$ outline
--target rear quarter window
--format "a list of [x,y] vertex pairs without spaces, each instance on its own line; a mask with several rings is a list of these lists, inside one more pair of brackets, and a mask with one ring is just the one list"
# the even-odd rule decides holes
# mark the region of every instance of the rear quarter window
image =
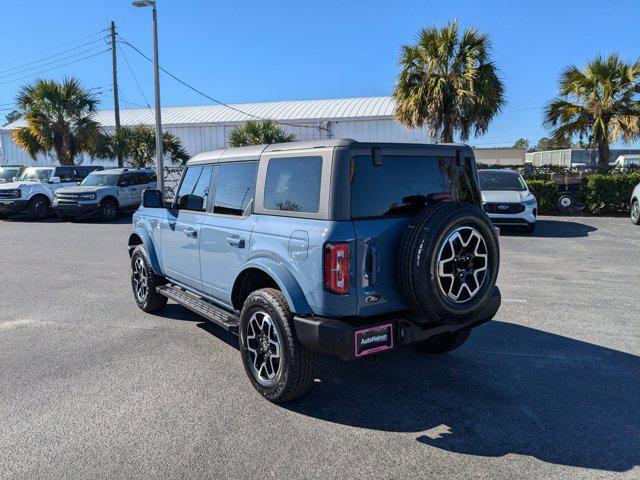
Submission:
[[469,167],[457,167],[456,157],[422,156],[383,156],[383,164],[375,167],[371,156],[354,156],[351,161],[351,218],[364,218],[409,215],[414,215],[421,211],[429,200],[429,194],[450,193],[455,200],[475,203],[473,189],[474,182],[467,177],[473,173]]
[[299,157],[273,158],[269,160],[265,184],[264,207],[269,210],[310,213],[317,213],[319,209],[322,171],[322,156],[305,156]]

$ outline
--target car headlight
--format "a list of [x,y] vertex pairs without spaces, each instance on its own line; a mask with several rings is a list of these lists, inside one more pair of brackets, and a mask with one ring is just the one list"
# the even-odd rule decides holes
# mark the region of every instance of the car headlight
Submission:
[[95,200],[96,198],[96,194],[94,193],[84,193],[79,195],[79,199],[84,200]]
[[523,205],[531,207],[531,206],[535,206],[537,205],[537,201],[535,197],[531,197],[531,198],[522,202]]

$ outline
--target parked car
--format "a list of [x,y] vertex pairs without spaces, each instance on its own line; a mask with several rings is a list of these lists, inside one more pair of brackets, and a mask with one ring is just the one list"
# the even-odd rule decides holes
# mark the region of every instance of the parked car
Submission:
[[119,210],[131,210],[140,207],[142,192],[145,189],[157,187],[155,171],[148,169],[137,169],[119,168],[92,172],[77,186],[62,188],[56,191],[53,205],[57,215],[61,218],[67,218],[97,216],[104,220],[112,220],[116,217]]
[[521,175],[511,170],[491,169],[478,170],[484,210],[493,223],[499,226],[512,226],[523,227],[526,231],[531,233],[535,230],[537,211],[537,200],[530,190]]
[[240,337],[241,356],[246,373],[256,390],[271,402],[282,402],[299,396],[312,385],[314,354],[330,354],[349,361],[412,343],[425,353],[440,354],[462,346],[473,328],[491,319],[500,307],[500,293],[495,284],[499,263],[497,230],[483,211],[473,151],[464,145],[375,144],[341,139],[246,147],[199,154],[188,162],[174,200],[166,205],[159,190],[145,190],[142,207],[133,216],[133,229],[128,241],[131,260],[131,280],[135,302],[146,313],[162,309],[170,298]]
[[25,169],[16,181],[0,184],[0,218],[19,213],[26,212],[32,219],[42,219],[46,217],[53,202],[55,191],[66,186],[76,185],[86,177],[90,172],[103,169],[103,166],[53,166],[49,167],[30,167]]
[[631,201],[631,221],[636,225],[640,225],[640,183],[634,189],[632,194]]
[[26,167],[21,165],[5,165],[0,167],[0,184],[13,182],[18,179]]

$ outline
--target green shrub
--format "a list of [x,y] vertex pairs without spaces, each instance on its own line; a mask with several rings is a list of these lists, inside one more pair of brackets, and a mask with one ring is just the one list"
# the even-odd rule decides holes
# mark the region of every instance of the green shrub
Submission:
[[534,194],[538,202],[538,214],[549,214],[554,212],[559,195],[558,187],[556,183],[550,180],[539,180],[527,180],[527,184],[532,193]]
[[640,181],[640,173],[617,173],[613,174],[593,174],[583,179],[580,186],[581,191],[581,195],[586,205],[588,211],[595,214],[612,213],[619,213],[628,211],[630,207],[629,203],[632,192],[634,188]]

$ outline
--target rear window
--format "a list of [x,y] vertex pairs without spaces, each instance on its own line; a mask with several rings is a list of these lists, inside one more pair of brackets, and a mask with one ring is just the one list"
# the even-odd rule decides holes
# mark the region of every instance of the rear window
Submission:
[[298,157],[274,158],[269,160],[265,186],[264,205],[267,210],[274,210],[296,212],[316,213],[319,209],[322,166],[322,156],[313,156],[311,157]]
[[351,165],[351,218],[363,218],[408,215],[414,215],[422,210],[428,201],[428,194],[451,193],[456,200],[475,203],[473,188],[474,182],[469,180],[472,173],[471,167],[467,161],[465,167],[456,167],[456,157],[414,156],[384,156],[382,166],[374,166],[372,156],[354,156]]

